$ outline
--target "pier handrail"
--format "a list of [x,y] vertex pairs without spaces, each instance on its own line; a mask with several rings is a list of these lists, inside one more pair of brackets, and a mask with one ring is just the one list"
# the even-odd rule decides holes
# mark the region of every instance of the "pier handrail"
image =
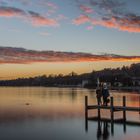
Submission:
[[118,111],[122,111],[123,113],[123,120],[126,121],[126,111],[131,111],[140,112],[140,106],[138,107],[126,106],[126,98],[127,97],[123,96],[122,101],[122,106],[114,106],[114,98],[112,97],[110,97],[110,104],[109,106],[101,105],[88,105],[88,96],[85,96],[85,117],[88,118],[88,110],[96,109],[98,110],[98,114],[97,118],[101,119],[101,112],[100,114],[101,109],[105,109],[110,110],[110,116],[111,114],[110,118],[113,122],[114,118],[114,112]]

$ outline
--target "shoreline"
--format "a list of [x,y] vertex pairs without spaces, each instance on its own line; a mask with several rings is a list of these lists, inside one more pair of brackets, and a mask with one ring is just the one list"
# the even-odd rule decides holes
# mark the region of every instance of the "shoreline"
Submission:
[[[1,87],[42,87],[55,88],[77,88],[90,89],[96,89],[96,87],[90,88],[92,87],[84,87],[73,85],[69,85],[71,86],[0,86]],[[136,87],[109,87],[109,90],[131,90],[134,91],[132,90],[136,91],[140,91],[140,87],[138,86]]]
[[136,86],[138,87],[111,87],[110,90],[121,90],[134,91],[140,91],[140,87]]

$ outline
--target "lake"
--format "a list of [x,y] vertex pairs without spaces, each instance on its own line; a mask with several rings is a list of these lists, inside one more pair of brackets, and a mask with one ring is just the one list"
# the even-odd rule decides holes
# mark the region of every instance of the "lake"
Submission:
[[[88,121],[88,130],[85,125],[84,108],[84,98],[86,94],[89,98],[89,104],[96,104],[96,99],[95,90],[90,89],[74,88],[57,88],[35,87],[1,87],[0,90],[0,139],[3,140],[97,140],[124,140],[139,139],[140,135],[140,126],[126,125],[125,131],[123,124],[114,124],[114,134],[111,133],[111,124],[103,122],[102,123],[90,121]],[[122,104],[122,96],[126,95],[127,99],[127,106],[139,106],[139,92],[110,91],[111,96],[114,96],[114,102],[117,106]],[[137,112],[127,112],[127,119],[140,122],[140,114]],[[110,112],[101,110],[101,116],[106,117],[110,117]],[[115,118],[118,118],[122,116],[121,112],[115,113]],[[97,111],[90,111],[89,116],[95,116]]]

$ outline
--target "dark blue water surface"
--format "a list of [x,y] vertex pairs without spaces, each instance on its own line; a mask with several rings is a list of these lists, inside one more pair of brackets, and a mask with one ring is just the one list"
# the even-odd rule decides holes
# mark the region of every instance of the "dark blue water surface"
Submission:
[[[140,127],[135,125],[113,124],[113,128],[111,123],[96,121],[85,121],[84,112],[84,98],[87,94],[89,98],[89,104],[96,104],[96,98],[95,91],[86,89],[76,88],[55,88],[33,87],[20,88],[18,87],[1,87],[0,90],[0,140],[97,140],[124,140],[139,139],[140,135]],[[134,92],[110,91],[111,96],[113,96],[115,101],[114,102],[115,105],[122,105],[122,96],[126,95],[127,99],[127,106],[139,106],[139,92]],[[127,112],[127,120],[140,122],[140,117],[138,112]],[[110,112],[101,110],[101,116],[106,118],[110,118]],[[120,112],[115,113],[115,118],[122,118],[122,113]],[[89,116],[97,116],[96,111],[89,111]]]

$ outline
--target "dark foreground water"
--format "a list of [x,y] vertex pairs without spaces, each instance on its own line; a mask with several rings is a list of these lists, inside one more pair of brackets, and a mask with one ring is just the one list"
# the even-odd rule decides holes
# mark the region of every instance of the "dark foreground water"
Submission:
[[[96,104],[95,91],[91,90],[76,88],[45,88],[41,87],[35,88],[34,87],[30,88],[10,88],[2,87],[0,90],[0,140],[97,140],[123,140],[140,139],[140,127],[136,126],[126,125],[125,127],[121,124],[114,124],[114,132],[112,133],[110,123],[88,121],[88,129],[85,125],[84,110],[84,96],[88,95],[91,104]],[[122,105],[122,96],[125,95],[127,96],[127,106],[139,106],[139,97],[138,92],[126,92],[110,91],[112,96],[114,96],[115,100],[115,104]],[[134,121],[140,121],[140,117],[139,113],[131,113],[127,112],[127,119]],[[102,111],[101,115],[104,117],[110,117],[110,112]],[[115,118],[121,118],[123,114],[119,112],[115,113]],[[89,115],[94,116],[96,115],[96,111],[91,111]]]

